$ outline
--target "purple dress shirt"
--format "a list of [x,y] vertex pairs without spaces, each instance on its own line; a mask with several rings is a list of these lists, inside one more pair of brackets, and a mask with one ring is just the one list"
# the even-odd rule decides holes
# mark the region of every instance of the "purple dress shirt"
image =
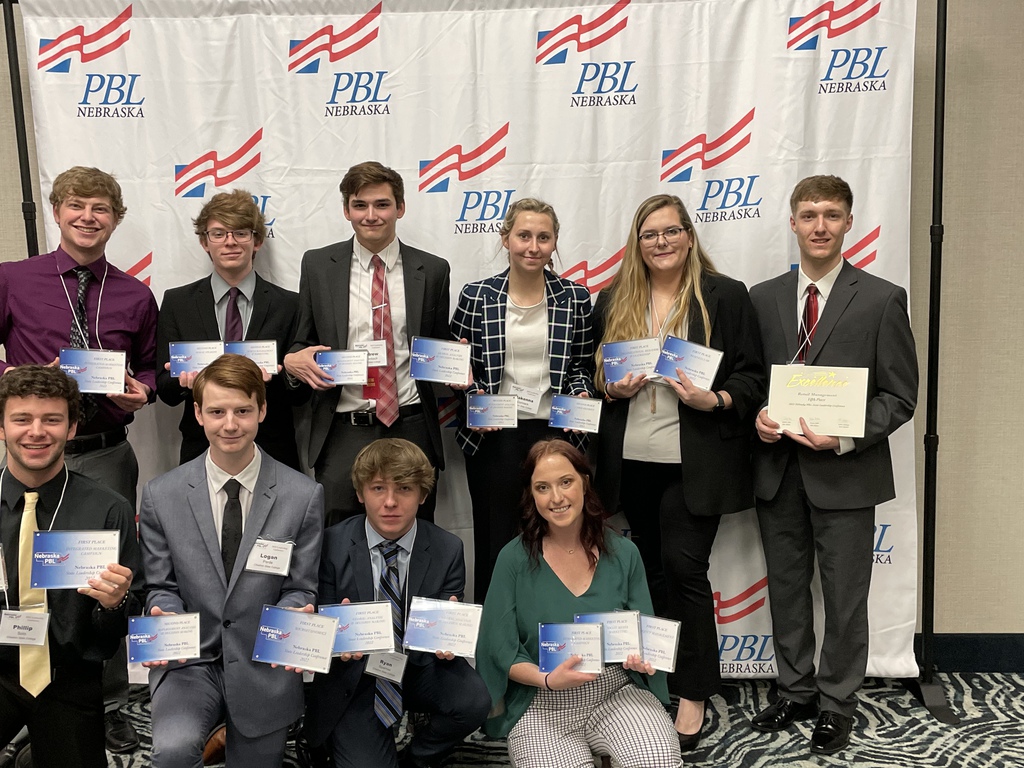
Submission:
[[[62,247],[53,252],[14,262],[0,263],[0,341],[6,348],[6,361],[0,361],[0,371],[22,364],[50,364],[59,354],[60,347],[70,346],[70,330],[73,319],[72,305],[77,299],[77,277],[73,270],[78,264]],[[89,343],[92,349],[125,350],[130,375],[151,389],[150,402],[155,398],[155,384],[157,303],[150,289],[143,283],[109,263],[104,256],[89,266],[95,279],[90,281],[86,297]],[[108,398],[97,397],[98,413],[87,423],[80,423],[78,431],[79,436],[94,434],[125,426],[133,420],[133,414],[124,411]],[[107,273],[100,305],[100,295],[105,269]]]

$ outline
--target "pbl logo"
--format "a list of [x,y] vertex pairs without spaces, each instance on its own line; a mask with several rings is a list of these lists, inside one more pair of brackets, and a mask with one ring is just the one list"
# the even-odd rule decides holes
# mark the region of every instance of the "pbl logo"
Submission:
[[886,538],[890,530],[893,526],[889,523],[874,525],[873,564],[886,565],[892,565],[892,554],[895,548],[891,538]]
[[268,215],[267,209],[272,196],[265,194],[255,194],[251,196],[264,218],[264,222],[267,229],[266,238],[271,239],[275,237],[273,228],[276,222],[276,216],[272,217]]
[[[757,109],[753,108],[716,138],[709,138],[706,132],[693,137],[677,148],[664,149],[662,153],[660,181],[687,182],[693,178],[693,169],[699,165],[700,170],[709,170],[725,163],[749,145],[752,137],[752,125]],[[695,220],[703,223],[760,218],[759,204],[763,201],[755,188],[759,174],[735,176],[720,176],[705,179],[701,203],[696,212]]]
[[591,268],[586,260],[581,261],[569,267],[562,273],[561,277],[571,280],[583,286],[593,295],[609,285],[617,272],[624,254],[624,247]]
[[[502,161],[506,155],[505,141],[511,125],[507,122],[477,146],[466,151],[462,144],[454,145],[432,159],[419,161],[419,191],[430,193],[449,192],[452,177],[459,181],[465,181],[479,176]],[[455,222],[454,234],[470,234],[498,232],[515,189],[483,189],[479,190],[464,190],[459,215]]]
[[559,653],[565,650],[567,646],[567,642],[559,643],[555,641],[542,640],[540,643],[542,650],[543,650],[549,653]]
[[[581,53],[596,48],[622,32],[627,26],[629,0],[620,0],[587,22],[579,12],[551,29],[538,31],[535,62],[544,65],[565,65],[570,47]],[[637,81],[630,71],[636,60],[622,61],[582,61],[580,72],[570,98],[570,107],[594,107],[636,105]]]
[[145,645],[150,644],[156,641],[158,634],[140,633],[133,633],[129,635],[129,642],[140,645]]
[[[64,554],[57,552],[34,552],[33,557],[34,563],[43,566],[58,566],[67,561],[70,557],[70,553]],[[83,372],[86,369],[82,368]]]
[[258,146],[264,130],[260,128],[239,147],[226,156],[222,158],[216,150],[210,150],[189,163],[174,165],[175,197],[202,198],[205,194],[206,184],[205,179],[210,179],[213,186],[218,187],[231,183],[239,178],[259,164],[261,156]]
[[285,632],[283,629],[267,625],[261,625],[259,628],[259,634],[268,640],[274,642],[281,642],[290,637],[291,632]]
[[[840,37],[861,26],[878,15],[881,7],[881,0],[854,0],[838,7],[833,0],[829,0],[803,16],[789,18],[787,49],[800,51],[817,50],[822,34],[829,40]],[[818,94],[830,94],[885,91],[888,66],[883,59],[887,46],[869,47],[832,48],[829,52],[829,61],[818,85]]]
[[767,591],[767,577],[763,577],[732,597],[723,597],[720,591],[714,592],[715,614],[720,629],[719,640],[720,669],[722,674],[761,675],[772,676],[776,674],[772,634],[731,634],[726,630],[728,625],[750,616],[765,606]]

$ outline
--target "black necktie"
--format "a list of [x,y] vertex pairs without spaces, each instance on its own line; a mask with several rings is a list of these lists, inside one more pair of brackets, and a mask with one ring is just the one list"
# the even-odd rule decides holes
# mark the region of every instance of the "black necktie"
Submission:
[[[89,340],[88,321],[86,311],[86,297],[89,284],[93,276],[92,272],[88,267],[80,265],[73,270],[76,274],[78,282],[76,307],[70,330],[70,346],[74,348],[86,349],[90,347]],[[96,415],[98,408],[94,395],[82,394],[82,424],[88,423]]]
[[227,581],[230,582],[242,535],[242,513],[239,495],[241,486],[238,480],[232,478],[224,484],[223,489],[228,496],[224,508],[221,539],[222,557]]

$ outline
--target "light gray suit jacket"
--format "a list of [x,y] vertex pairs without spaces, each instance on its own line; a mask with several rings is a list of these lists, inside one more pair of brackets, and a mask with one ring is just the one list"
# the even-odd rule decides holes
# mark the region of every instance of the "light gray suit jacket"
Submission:
[[[303,704],[302,676],[251,660],[264,603],[299,608],[317,601],[317,581],[322,539],[323,489],[319,484],[264,454],[233,573],[225,574],[213,518],[203,455],[149,482],[144,488],[140,510],[140,533],[147,593],[147,611],[155,606],[166,612],[200,612],[202,658],[185,664],[223,663],[226,705],[236,726],[245,737],[255,738],[287,726],[301,716]],[[288,576],[245,571],[246,560],[257,538],[295,542]],[[150,672],[151,691],[155,691],[164,677],[181,665],[174,662]]]
[[[896,497],[887,437],[914,414],[918,389],[918,367],[913,336],[910,329],[906,292],[900,287],[844,262],[819,321],[805,364],[862,367],[869,369],[865,436],[854,440],[856,450],[841,456],[832,451],[815,451],[792,443],[787,437],[771,445],[754,438],[753,453],[756,497],[771,500],[777,494],[791,449],[796,451],[807,497],[820,509],[851,509],[871,507]],[[788,363],[796,356],[798,328],[797,295],[798,272],[794,270],[752,287],[750,294],[760,324],[765,366]]]
[[[306,252],[303,257],[300,275],[298,316],[295,339],[289,351],[294,352],[312,345],[326,345],[334,349],[345,349],[348,344],[349,284],[353,249],[353,239]],[[400,242],[405,288],[408,337],[422,336],[449,339],[450,265],[444,259]],[[308,460],[310,467],[315,465],[330,429],[341,392],[337,387],[313,394]],[[435,396],[430,382],[416,381],[438,469],[443,469],[443,451]]]

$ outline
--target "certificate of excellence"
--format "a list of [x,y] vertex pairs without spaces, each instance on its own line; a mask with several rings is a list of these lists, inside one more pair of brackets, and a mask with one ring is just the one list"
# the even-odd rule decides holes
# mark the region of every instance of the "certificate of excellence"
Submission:
[[102,350],[67,348],[61,348],[59,355],[59,366],[62,371],[77,382],[80,392],[101,394],[114,393],[123,393],[125,389],[125,376],[126,352],[122,350]]
[[200,658],[200,613],[186,613],[171,615],[129,617],[128,644],[129,662],[173,661]]
[[476,604],[419,597],[412,597],[403,640],[405,649],[432,653],[439,651],[451,652],[458,657],[474,658],[482,613],[482,606]]
[[604,628],[604,663],[624,663],[629,655],[642,655],[639,611],[619,611],[582,614],[576,614],[573,620],[577,623],[602,624]]
[[411,358],[410,367],[410,374],[413,379],[442,383],[451,383],[468,385],[470,381],[470,345],[459,342],[425,337],[413,336],[410,349]]
[[252,661],[296,667],[306,670],[325,673],[329,671],[338,622],[336,617],[302,612],[271,605],[264,605],[252,657]]
[[649,377],[653,374],[661,354],[661,345],[659,337],[640,339],[602,344],[603,367],[606,381],[610,383],[623,379],[628,373],[632,373],[634,378],[642,374]]
[[722,359],[724,352],[670,335],[665,340],[655,371],[668,379],[679,380],[677,368],[682,370],[694,385],[703,390],[710,390]]
[[32,588],[55,589],[75,589],[88,586],[87,580],[98,577],[108,564],[118,562],[120,532],[116,530],[62,531],[36,531],[33,535],[33,557],[31,569]]
[[640,620],[641,637],[644,661],[649,663],[657,670],[668,672],[675,672],[676,659],[681,622],[674,620],[656,617],[641,615]]
[[224,353],[224,345],[221,341],[169,342],[169,349],[170,375],[177,378],[185,373],[201,371]]
[[338,623],[333,648],[333,655],[352,653],[395,652],[394,637],[394,629],[392,623],[391,604],[387,601],[373,601],[319,606],[319,614],[337,618]]
[[278,363],[277,356],[277,343],[273,340],[247,340],[228,342],[224,343],[224,352],[230,354],[237,354],[248,358],[266,371],[270,375],[276,375]]
[[489,427],[514,428],[518,426],[518,408],[519,398],[514,395],[497,395],[469,393],[467,397],[467,426],[480,428]]
[[325,373],[333,378],[333,385],[344,385],[348,384],[365,385],[368,380],[368,352],[364,350],[330,350],[315,353],[314,359],[319,368]]
[[868,368],[791,365],[772,365],[769,386],[768,417],[780,424],[780,429],[803,435],[800,418],[804,419],[812,432],[821,435],[857,438],[864,437],[868,378]]
[[549,426],[557,428],[567,428],[592,433],[598,432],[601,413],[602,401],[597,398],[587,398],[556,394],[553,395],[549,421]]
[[580,672],[600,674],[604,669],[603,646],[603,625],[586,623],[540,623],[539,628],[539,668],[542,673],[549,673],[571,656],[581,656],[582,660],[574,669]]

